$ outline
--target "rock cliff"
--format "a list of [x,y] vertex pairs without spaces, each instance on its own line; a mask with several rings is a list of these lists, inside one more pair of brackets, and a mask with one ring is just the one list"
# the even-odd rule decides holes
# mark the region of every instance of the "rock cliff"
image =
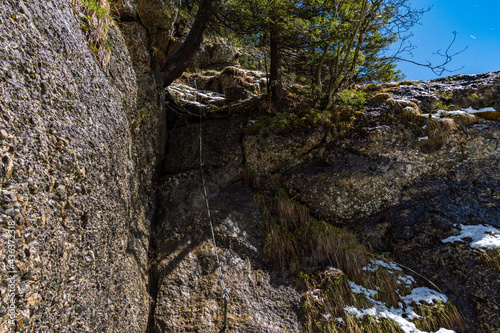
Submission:
[[[111,21],[107,23],[75,2],[57,0],[39,1],[7,0],[0,3],[0,70],[1,186],[1,204],[0,213],[3,231],[15,225],[15,235],[2,232],[1,261],[6,263],[8,236],[15,245],[15,263],[10,269],[15,280],[15,305],[18,332],[145,332],[149,310],[148,280],[149,276],[148,255],[151,219],[154,206],[152,181],[164,153],[165,137],[165,114],[160,106],[161,95],[155,87],[149,67],[141,64],[149,56],[139,53],[147,47],[134,46],[144,29],[125,26],[122,33],[119,27]],[[1,332],[8,332],[6,270],[2,270]],[[89,29],[95,32],[99,23],[106,28],[107,45],[102,49],[89,38]],[[108,60],[102,57],[101,51],[109,54]]]

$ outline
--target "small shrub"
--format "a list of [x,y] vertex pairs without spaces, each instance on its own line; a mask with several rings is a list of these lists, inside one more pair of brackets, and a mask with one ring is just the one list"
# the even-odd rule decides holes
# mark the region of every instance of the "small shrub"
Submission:
[[356,108],[361,108],[366,101],[366,93],[362,91],[356,90],[343,90],[338,94],[337,99],[338,104],[343,105],[344,105]]

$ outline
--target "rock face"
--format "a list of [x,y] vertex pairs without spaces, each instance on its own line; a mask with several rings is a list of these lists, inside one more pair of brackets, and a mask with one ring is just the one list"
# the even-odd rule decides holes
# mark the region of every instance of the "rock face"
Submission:
[[[151,190],[153,175],[164,151],[164,140],[160,132],[165,118],[158,106],[160,95],[154,91],[145,92],[140,102],[135,98],[144,92],[145,73],[148,69],[147,56],[139,52],[139,44],[133,57],[142,59],[133,66],[126,42],[117,26],[110,25],[108,40],[112,50],[109,63],[105,69],[82,31],[82,21],[68,1],[50,0],[42,2],[7,0],[0,4],[0,125],[2,136],[0,143],[1,164],[0,179],[0,217],[3,229],[0,254],[2,262],[6,259],[7,227],[15,226],[15,253],[14,272],[18,331],[57,332],[145,332],[149,309],[148,280],[148,258],[150,219],[154,203]],[[6,313],[6,271],[2,270],[0,332],[9,331]],[[139,37],[142,28],[129,25],[127,30]],[[127,11],[132,0],[120,5]],[[142,119],[138,110],[149,110]],[[155,86],[150,76],[148,85]],[[152,135],[143,136],[145,130]]]
[[[215,255],[212,244],[211,234],[201,187],[201,181],[198,171],[167,177],[160,188],[161,205],[160,220],[155,237],[156,241],[157,261],[155,272],[158,278],[158,292],[155,311],[154,332],[160,332],[185,331],[212,332],[222,329],[224,307],[222,302]],[[285,278],[277,271],[273,270],[261,252],[262,244],[263,222],[258,205],[253,200],[253,194],[239,182],[233,183],[235,179],[224,179],[216,170],[207,175],[210,202],[215,228],[217,251],[223,265],[222,270],[225,275],[224,283],[230,288],[228,311],[228,332],[292,332],[300,330],[299,313],[300,294],[293,287],[290,280]]]
[[[420,111],[436,114],[439,109],[500,107],[499,73],[454,77],[418,83],[391,84],[358,114],[351,131],[338,139],[323,127],[291,134],[269,132],[265,137],[247,132],[260,106],[250,102],[243,112],[209,113],[202,123],[204,176],[217,245],[215,253],[199,167],[199,126],[196,117],[177,115],[175,128],[167,132],[164,92],[156,84],[154,71],[162,62],[161,54],[152,52],[154,46],[167,55],[175,45],[172,35],[178,14],[171,2],[155,0],[115,0],[112,5],[122,22],[109,25],[110,61],[103,62],[97,46],[89,43],[82,27],[87,21],[78,4],[60,0],[35,1],[5,0],[0,5],[0,259],[8,269],[1,272],[0,332],[9,331],[9,305],[14,304],[19,332],[213,332],[221,329],[223,309],[216,254],[220,257],[226,285],[231,288],[228,309],[228,332],[297,332],[302,329],[300,295],[293,282],[295,277],[282,274],[262,252],[266,224],[252,192],[243,185],[242,173],[269,176],[278,189],[309,208],[318,219],[358,230],[361,239],[378,251],[393,253],[393,259],[419,273],[449,296],[464,314],[470,332],[497,332],[500,326],[498,253],[475,250],[466,237],[463,243],[446,243],[441,240],[459,233],[460,225],[486,224],[500,227],[499,123],[491,119],[477,123],[453,123],[447,119],[429,120],[434,132],[424,128]],[[244,99],[259,91],[263,78],[252,79],[249,72],[233,67],[214,75],[192,76],[207,88],[225,93],[228,101]],[[221,40],[202,49],[196,67],[234,61],[238,53]]]
[[307,164],[299,166],[285,173],[285,185],[293,195],[297,196],[322,218],[340,221],[344,223],[353,222],[360,218],[367,217],[393,205],[404,199],[403,190],[417,181],[430,175],[442,172],[451,172],[451,168],[478,160],[487,159],[495,160],[499,153],[496,143],[499,135],[496,125],[481,125],[464,132],[455,133],[443,148],[432,154],[422,153],[422,144],[401,126],[370,122],[355,130],[360,136],[343,140],[338,146],[323,153],[321,162],[315,165]]

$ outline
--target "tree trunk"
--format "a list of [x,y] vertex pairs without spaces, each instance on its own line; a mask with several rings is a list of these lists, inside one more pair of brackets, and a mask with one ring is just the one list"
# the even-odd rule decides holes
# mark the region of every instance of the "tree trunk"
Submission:
[[197,52],[203,40],[203,35],[206,28],[214,13],[214,5],[217,0],[201,0],[195,20],[187,37],[178,51],[168,59],[165,65],[161,70],[161,84],[165,87],[169,86],[175,79],[179,78],[190,64]]
[[280,38],[279,33],[275,24],[271,22],[270,29],[270,76],[271,96],[271,100],[276,103],[280,102],[283,96],[283,89],[281,71],[281,51]]
[[312,95],[315,102],[314,103],[315,106],[319,105],[320,99],[321,101],[322,83],[322,68],[326,59],[327,55],[327,52],[330,45],[328,44],[327,44],[323,47],[322,52],[323,52],[321,56],[315,72],[314,75],[313,89],[313,93]]

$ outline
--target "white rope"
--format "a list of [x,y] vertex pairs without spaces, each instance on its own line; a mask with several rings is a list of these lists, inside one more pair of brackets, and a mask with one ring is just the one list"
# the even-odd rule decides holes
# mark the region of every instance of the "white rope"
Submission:
[[213,251],[215,252],[218,269],[218,275],[221,287],[223,293],[222,297],[226,303],[226,306],[229,298],[229,289],[225,287],[224,275],[222,272],[222,263],[221,263],[218,255],[216,242],[211,212],[209,204],[207,191],[204,174],[203,168],[203,164],[202,153],[203,155],[202,146],[202,115],[200,110],[200,118],[199,127],[200,131],[199,136],[199,145],[200,149],[199,153],[200,163],[200,169],[203,191],[204,196],[207,210],[207,214],[210,224],[212,239]]

